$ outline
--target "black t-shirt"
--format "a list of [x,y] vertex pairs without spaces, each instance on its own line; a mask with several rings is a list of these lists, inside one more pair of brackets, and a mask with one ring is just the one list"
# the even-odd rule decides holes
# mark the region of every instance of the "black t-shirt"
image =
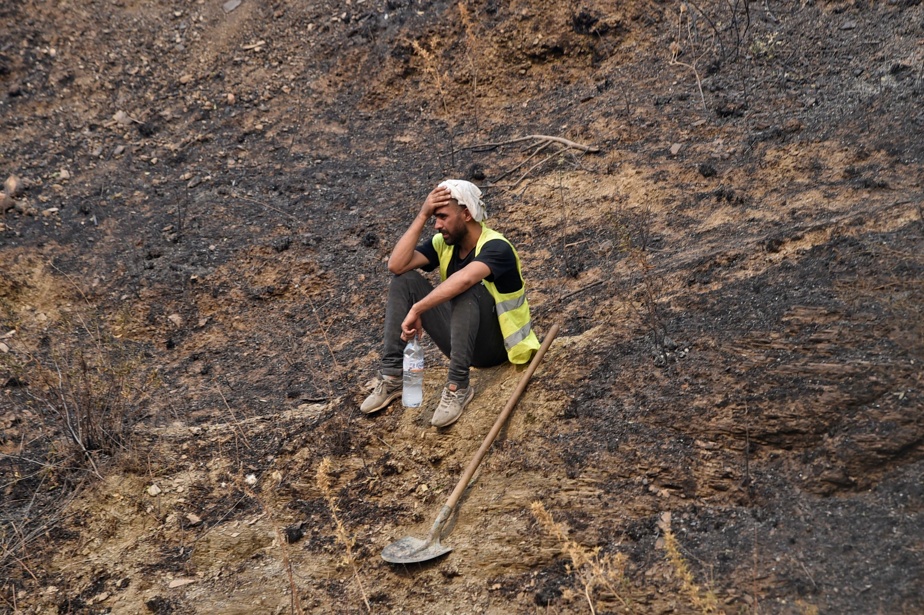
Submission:
[[[488,266],[491,273],[484,279],[495,284],[498,291],[503,294],[519,291],[524,285],[517,268],[516,257],[509,243],[500,239],[492,239],[485,243],[478,255],[474,257],[475,249],[471,250],[465,259],[460,259],[459,253],[460,249],[459,245],[452,246],[452,254],[447,270],[447,278],[473,261],[482,262]],[[415,249],[428,258],[429,263],[421,268],[426,272],[439,268],[439,260],[437,252],[430,241],[421,242]]]

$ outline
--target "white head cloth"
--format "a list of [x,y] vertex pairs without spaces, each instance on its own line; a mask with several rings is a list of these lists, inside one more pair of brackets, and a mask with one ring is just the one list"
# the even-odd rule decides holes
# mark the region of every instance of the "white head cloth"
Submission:
[[452,197],[468,209],[475,221],[482,222],[488,217],[485,204],[481,199],[482,193],[480,189],[472,183],[464,180],[455,180],[451,179],[440,182],[439,187],[449,188]]

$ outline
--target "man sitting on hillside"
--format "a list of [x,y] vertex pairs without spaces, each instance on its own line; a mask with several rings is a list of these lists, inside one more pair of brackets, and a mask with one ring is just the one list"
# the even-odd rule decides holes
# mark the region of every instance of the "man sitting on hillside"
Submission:
[[[389,288],[384,327],[384,350],[380,364],[380,375],[374,390],[361,405],[361,411],[368,414],[381,410],[402,394],[403,344],[424,329],[450,361],[448,379],[431,422],[433,426],[444,427],[455,422],[475,394],[469,380],[470,367],[491,367],[508,361],[518,364],[527,363],[540,345],[533,331],[519,257],[508,240],[484,224],[486,213],[479,187],[465,180],[446,180],[428,195],[415,219],[394,247],[387,266],[394,275]],[[435,234],[431,240],[418,243],[430,216],[435,217]],[[439,267],[441,283],[434,288],[416,269],[429,272]]]

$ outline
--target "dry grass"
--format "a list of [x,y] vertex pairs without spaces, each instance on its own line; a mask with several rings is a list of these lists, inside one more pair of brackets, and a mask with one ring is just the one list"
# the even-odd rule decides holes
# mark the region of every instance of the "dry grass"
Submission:
[[694,74],[697,84],[701,99],[703,110],[707,109],[701,78],[697,66],[698,61],[702,59],[706,52],[690,62],[679,61],[679,57],[684,54],[684,48],[681,44],[681,41],[686,41],[692,51],[695,45],[692,27],[692,23],[687,12],[687,6],[681,3],[678,14],[677,36],[670,46],[670,50],[671,56],[669,62],[669,66],[679,66],[687,68]]
[[112,457],[128,448],[133,428],[144,416],[144,400],[148,399],[151,391],[159,386],[158,374],[142,370],[138,351],[101,333],[95,333],[95,340],[82,343],[79,339],[70,347],[52,347],[42,356],[30,355],[24,368],[31,374],[30,386],[23,390],[38,413],[46,422],[41,432],[50,434],[52,438],[63,437],[70,447],[70,452],[58,446],[60,452],[66,454],[68,467],[85,467],[101,478],[97,459]]
[[10,425],[0,460],[8,470],[0,487],[0,577],[18,568],[25,577],[36,579],[29,563],[39,541],[58,524],[63,510],[87,481],[103,478],[107,465],[123,462],[134,454],[133,432],[136,425],[148,416],[150,396],[161,384],[154,370],[143,369],[142,347],[110,336],[97,318],[83,317],[72,312],[71,321],[49,327],[35,349],[30,346],[25,335],[7,339],[11,351],[2,355],[4,369],[17,384],[8,390],[0,407],[0,415],[21,417],[22,423]]
[[465,33],[465,57],[471,85],[470,92],[473,108],[477,100],[478,78],[478,71],[476,63],[476,51],[478,47],[478,37],[476,33],[476,28],[475,21],[469,9],[464,2],[460,2],[458,6],[460,19]]
[[596,613],[595,601],[600,597],[603,591],[607,592],[607,598],[611,597],[618,601],[624,608],[629,609],[631,605],[627,597],[628,582],[625,576],[626,557],[622,553],[601,554],[599,548],[589,549],[568,538],[563,527],[554,521],[552,516],[538,500],[531,504],[532,513],[542,528],[561,545],[561,549],[571,560],[570,570],[580,584],[583,595],[592,613]]
[[335,533],[338,540],[344,548],[345,552],[342,563],[351,567],[358,588],[360,592],[367,611],[371,613],[371,607],[360,577],[357,563],[353,553],[353,548],[355,544],[355,540],[346,529],[341,519],[336,497],[333,491],[330,479],[331,462],[329,458],[325,457],[317,468],[316,483],[328,506],[335,525]]
[[[591,613],[597,613],[598,602],[604,599],[616,599],[627,613],[638,609],[629,599],[630,584],[625,574],[627,559],[623,553],[601,555],[600,548],[589,549],[569,538],[564,527],[556,522],[540,501],[531,504],[532,513],[544,531],[558,542],[563,553],[572,561],[568,568],[578,582]],[[661,544],[673,575],[679,582],[682,597],[695,611],[704,615],[724,614],[714,593],[710,588],[698,585],[670,526],[671,513],[663,513],[658,524],[662,534]]]
[[[289,584],[290,594],[290,609],[291,613],[300,615],[304,613],[300,601],[294,578],[293,568],[289,554],[286,546],[287,542],[283,532],[276,520],[272,509],[257,493],[243,485],[239,484],[242,491],[259,504],[267,516],[268,521],[273,529],[276,539],[286,571]],[[273,482],[277,488],[282,477],[278,470],[272,477]]]
[[411,40],[410,44],[414,51],[423,61],[425,74],[429,75],[436,90],[444,113],[448,114],[449,112],[445,87],[445,78],[440,68],[440,64],[437,54],[434,50],[438,48],[440,43],[439,37],[432,37],[428,49],[415,40]]
[[665,556],[680,583],[682,592],[690,604],[702,615],[725,613],[719,607],[717,599],[712,589],[700,587],[697,583],[685,559],[681,553],[679,544],[671,528],[671,516],[669,511],[661,514],[658,526],[662,530],[663,545]]

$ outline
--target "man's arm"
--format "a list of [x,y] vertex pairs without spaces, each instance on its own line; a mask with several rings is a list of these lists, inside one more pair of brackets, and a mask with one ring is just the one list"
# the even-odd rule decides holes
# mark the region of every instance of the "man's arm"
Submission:
[[484,262],[474,261],[450,276],[419,301],[412,306],[402,324],[402,338],[406,341],[422,331],[421,314],[461,294],[491,274],[491,270]]
[[426,256],[415,250],[425,226],[436,208],[447,205],[451,200],[451,192],[445,188],[436,188],[428,196],[414,220],[396,244],[390,256],[387,267],[392,274],[399,275],[411,270],[425,265],[429,262]]

